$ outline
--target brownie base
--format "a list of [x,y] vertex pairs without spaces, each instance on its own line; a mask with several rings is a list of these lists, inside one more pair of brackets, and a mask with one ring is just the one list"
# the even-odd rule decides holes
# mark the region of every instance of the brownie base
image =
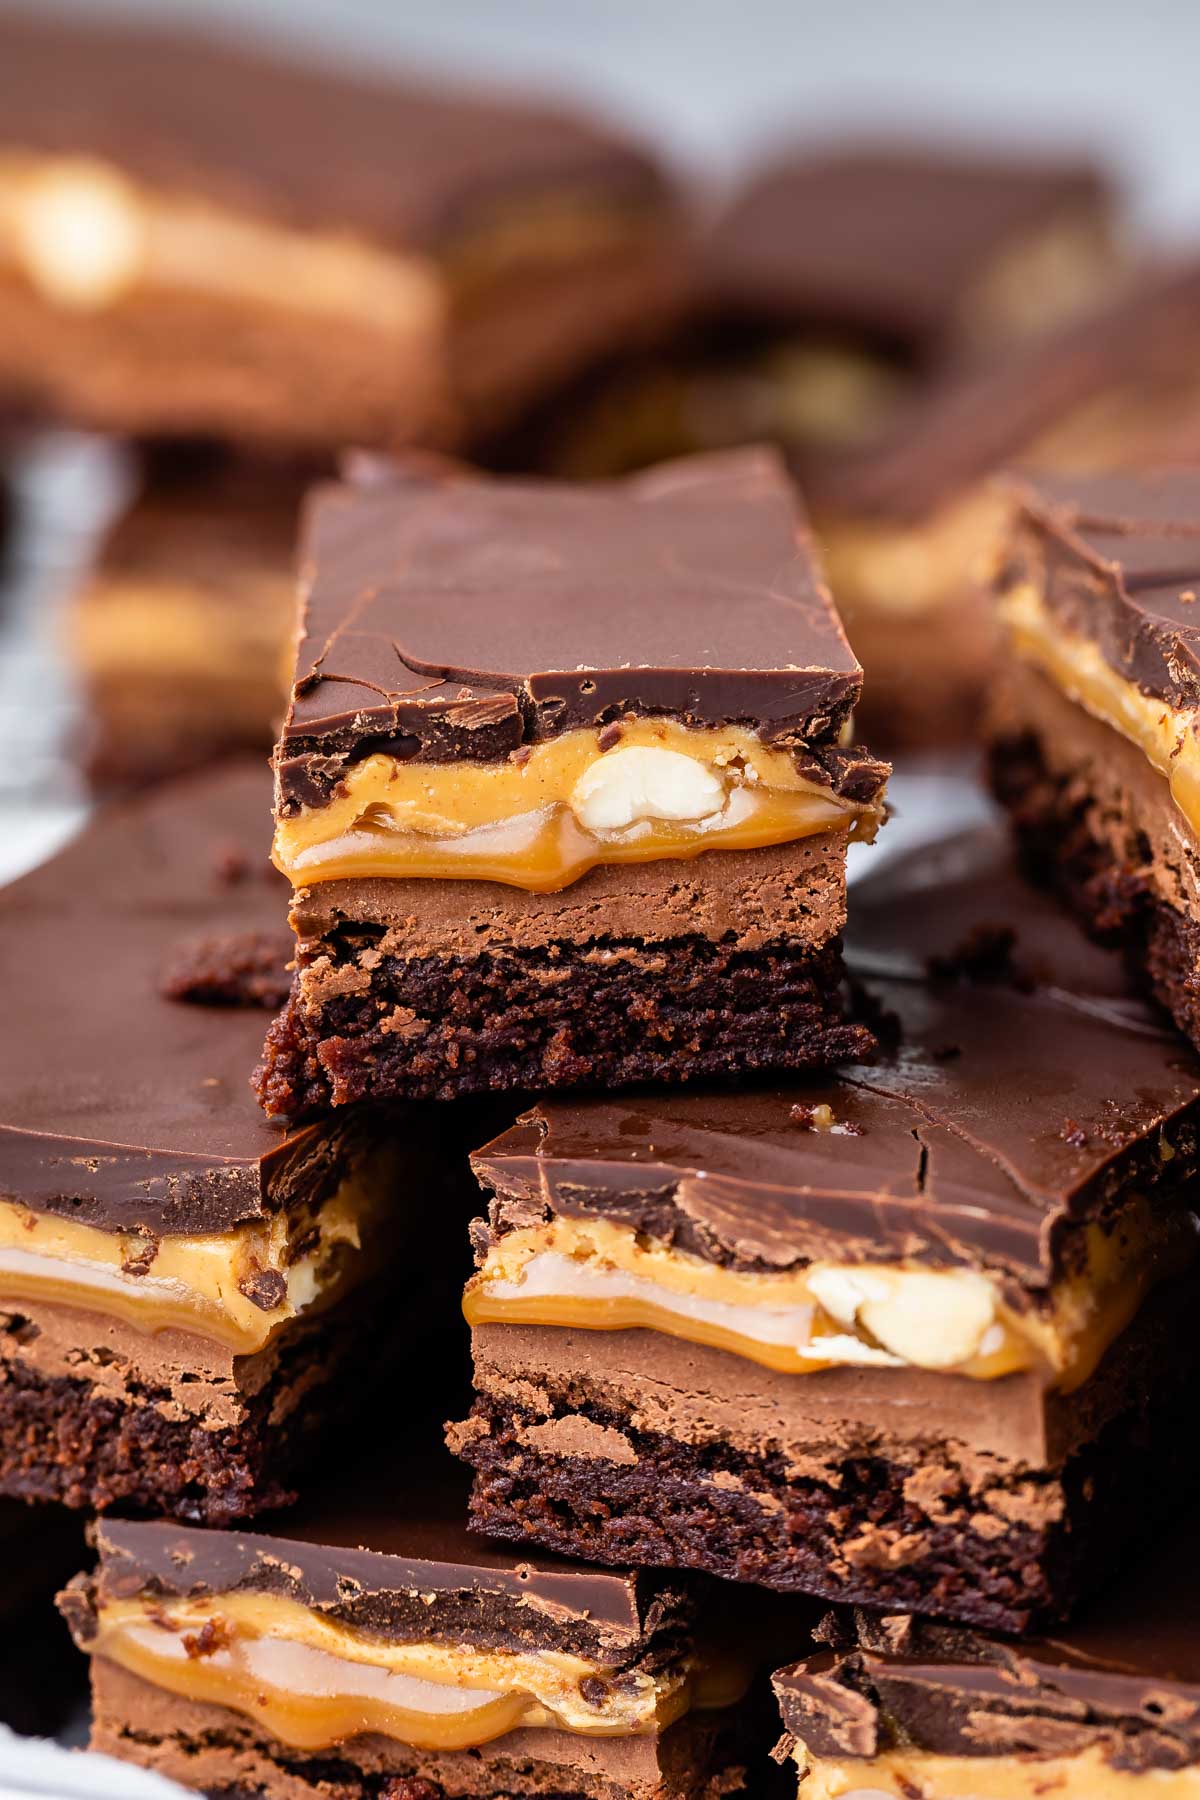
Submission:
[[1079,713],[1030,671],[1010,675],[998,701],[988,760],[989,785],[1009,815],[1023,868],[1033,882],[1053,889],[1093,939],[1122,953],[1134,980],[1165,1008],[1180,1031],[1200,1048],[1200,913],[1194,907],[1200,852],[1190,847],[1188,827],[1171,800],[1166,781],[1117,733]]
[[[816,950],[780,942],[751,953],[696,936],[652,944],[564,945],[468,958],[453,956],[398,957],[371,953],[379,934],[362,926],[337,932],[321,944],[322,979],[331,996],[318,1007],[304,998],[305,970],[297,974],[290,1001],[271,1028],[254,1085],[268,1114],[294,1117],[368,1098],[450,1099],[481,1092],[716,1079],[758,1071],[811,1069],[870,1056],[875,1042],[866,1027],[845,1019],[840,939]],[[339,973],[359,987],[365,966],[370,967],[368,992],[336,992]]]
[[114,1508],[224,1527],[294,1500],[293,1480],[325,1437],[333,1438],[354,1416],[355,1370],[369,1366],[373,1380],[393,1366],[404,1314],[395,1297],[375,1288],[289,1329],[260,1356],[234,1359],[232,1377],[196,1366],[189,1372],[183,1357],[155,1369],[149,1340],[139,1362],[127,1353],[135,1333],[114,1339],[83,1314],[66,1314],[66,1335],[77,1337],[80,1370],[100,1356],[95,1374],[64,1374],[36,1364],[50,1309],[41,1309],[42,1324],[15,1314],[0,1315],[0,1495],[96,1511]]
[[252,1720],[223,1707],[179,1699],[96,1657],[92,1664],[93,1706],[92,1749],[146,1767],[220,1800],[268,1795],[274,1800],[488,1800],[492,1796],[536,1795],[543,1800],[715,1800],[744,1786],[743,1768],[734,1759],[736,1724],[728,1715],[700,1715],[680,1721],[660,1741],[570,1738],[562,1732],[518,1731],[473,1751],[424,1752],[373,1734],[321,1752],[307,1753],[281,1745]]
[[[449,1446],[475,1470],[470,1521],[489,1536],[538,1545],[592,1562],[684,1569],[831,1601],[922,1613],[1017,1634],[1064,1617],[1130,1547],[1200,1486],[1200,1452],[1190,1420],[1199,1361],[1185,1340],[1196,1291],[1188,1282],[1160,1288],[1089,1381],[1073,1394],[1041,1396],[1042,1431],[1022,1419],[1031,1395],[1022,1376],[988,1384],[912,1371],[880,1371],[856,1398],[852,1371],[831,1371],[831,1399],[823,1398],[822,1375],[775,1378],[723,1352],[696,1350],[692,1385],[674,1342],[651,1333],[610,1333],[499,1325],[475,1328],[476,1400],[469,1419],[448,1429]],[[961,1422],[939,1412],[935,1395],[947,1386],[970,1388]]]

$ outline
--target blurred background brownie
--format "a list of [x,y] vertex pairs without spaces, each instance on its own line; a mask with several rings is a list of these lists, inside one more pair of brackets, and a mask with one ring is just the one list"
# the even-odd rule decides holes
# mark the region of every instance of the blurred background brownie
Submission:
[[1200,1241],[1190,1203],[1199,1157],[1200,1063],[1130,995],[1118,959],[1087,944],[1053,905],[1023,887],[996,832],[920,852],[854,888],[847,965],[872,1000],[892,1052],[836,1081],[739,1091],[546,1102],[473,1160],[492,1202],[463,1306],[473,1330],[477,1405],[449,1441],[476,1470],[471,1516],[482,1531],[601,1560],[688,1568],[780,1589],[912,1610],[1018,1631],[1063,1613],[1104,1580],[1113,1559],[1195,1491],[1200,1465],[1183,1425],[1198,1369],[1183,1322],[1200,1297]]
[[681,275],[676,204],[654,161],[624,138],[564,109],[409,81],[349,76],[181,30],[6,13],[0,21],[0,394],[70,421],[130,434],[207,435],[268,446],[318,449],[492,430],[551,381],[567,377],[625,332],[636,338],[674,301]]
[[109,531],[66,619],[65,639],[84,692],[83,756],[99,786],[138,784],[192,768],[225,754],[270,749],[287,701],[294,611],[295,543],[307,472],[284,462],[182,449],[174,453],[141,455],[135,474],[135,492]]
[[783,469],[770,453],[745,452],[670,465],[628,482],[587,487],[494,481],[414,463],[371,482],[324,490],[311,511],[303,550],[304,618],[291,707],[276,751],[276,863],[291,879],[299,959],[292,999],[269,1035],[258,1091],[271,1115],[297,1115],[367,1097],[447,1098],[484,1090],[685,1079],[771,1067],[819,1066],[862,1051],[870,1035],[843,1017],[840,950],[847,843],[878,825],[886,766],[842,742],[860,682]]

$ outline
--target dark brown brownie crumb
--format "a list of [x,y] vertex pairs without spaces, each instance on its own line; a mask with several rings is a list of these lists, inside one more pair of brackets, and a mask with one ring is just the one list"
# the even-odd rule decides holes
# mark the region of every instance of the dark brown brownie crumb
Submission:
[[1200,925],[1165,903],[1152,881],[1152,850],[1131,824],[1120,856],[1091,829],[1091,797],[1069,778],[1056,775],[1047,766],[1035,735],[1027,733],[998,741],[991,749],[989,771],[993,791],[1009,813],[1025,872],[1035,882],[1053,889],[1099,944],[1122,951],[1133,979],[1169,1013],[1178,1029],[1200,1049]]
[[[334,995],[317,1014],[307,1009],[297,980],[287,1005],[270,1029],[254,1086],[270,1115],[300,1117],[329,1107],[371,1098],[449,1099],[472,1093],[720,1079],[755,1071],[815,1069],[872,1056],[876,1040],[865,1025],[845,1019],[840,942],[814,952],[784,943],[751,954],[701,939],[684,939],[617,958],[562,946],[560,954],[488,954],[477,959],[376,957],[370,966],[370,992]],[[321,944],[335,971],[353,967],[364,943],[351,938]]]
[[283,931],[276,933],[248,931],[235,934],[196,938],[183,941],[172,954],[160,977],[160,992],[166,999],[204,1005],[257,1007],[276,1012],[286,1001],[290,986],[288,964],[294,949],[292,939]]

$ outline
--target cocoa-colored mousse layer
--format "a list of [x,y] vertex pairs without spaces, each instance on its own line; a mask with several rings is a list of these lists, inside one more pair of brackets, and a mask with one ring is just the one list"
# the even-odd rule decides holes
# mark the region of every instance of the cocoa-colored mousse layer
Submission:
[[477,1399],[470,1420],[450,1429],[450,1446],[476,1469],[472,1522],[487,1534],[605,1561],[688,1568],[786,1591],[912,1610],[1016,1632],[1064,1614],[1101,1578],[1120,1547],[1144,1537],[1195,1486],[1200,1465],[1186,1421],[1199,1357],[1178,1358],[1195,1293],[1181,1286],[1154,1296],[1088,1382],[1068,1398],[1050,1396],[1027,1374],[986,1384],[914,1369],[836,1369],[801,1378],[753,1368],[724,1352],[641,1331],[606,1333],[539,1327],[481,1325],[473,1334]]
[[1093,937],[1121,951],[1134,978],[1154,995],[1184,1034],[1200,1047],[1200,849],[1165,780],[1135,745],[1067,699],[1043,674],[1014,659],[1008,662],[993,699],[989,764],[992,788],[1009,813],[1027,872],[1058,894]]
[[836,831],[790,845],[751,852],[713,852],[686,863],[666,862],[595,869],[567,890],[547,895],[486,883],[402,880],[323,884],[297,893],[291,917],[301,945],[292,999],[270,1032],[256,1085],[269,1114],[295,1116],[375,1095],[442,1099],[491,1090],[690,1080],[756,1069],[819,1067],[870,1052],[872,1034],[844,1016],[839,939],[845,915],[845,833]]

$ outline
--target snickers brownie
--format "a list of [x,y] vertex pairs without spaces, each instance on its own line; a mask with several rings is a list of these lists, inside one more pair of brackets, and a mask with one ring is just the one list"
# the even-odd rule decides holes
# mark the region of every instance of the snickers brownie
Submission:
[[1010,516],[1010,501],[995,475],[1010,466],[1074,474],[1149,463],[1200,415],[1200,263],[1154,273],[1109,305],[980,370],[944,379],[882,443],[827,465],[808,489],[814,521],[849,635],[865,667],[862,721],[881,742],[925,743],[978,735],[983,691],[994,665],[996,642],[987,579]]
[[999,610],[1008,653],[993,707],[991,765],[994,788],[1011,813],[1032,872],[1053,883],[1078,915],[1105,941],[1123,948],[1132,967],[1191,1039],[1200,1045],[1200,723],[1200,469],[1178,468],[1086,480],[1041,480],[1024,485],[999,584]]
[[830,1647],[777,1674],[774,1683],[787,1732],[776,1755],[796,1760],[801,1800],[1018,1800],[1030,1794],[1059,1800],[1192,1800],[1200,1791],[1200,1555],[1194,1521],[1167,1535],[1153,1555],[1128,1567],[1076,1623],[1049,1638],[1017,1643],[904,1617],[835,1614],[818,1631]]
[[547,1101],[475,1157],[490,1216],[475,1227],[477,1270],[466,1291],[478,1394],[470,1419],[449,1429],[452,1447],[476,1469],[471,1517],[488,1534],[607,1561],[692,1568],[740,1581],[1019,1630],[1065,1611],[1200,1473],[1188,1412],[1198,1370],[1185,1321],[1200,1300],[1197,1223],[1191,1209],[1199,1156],[1200,1062],[1127,991],[1119,959],[1093,946],[1010,869],[1001,834],[988,831],[921,852],[857,887],[847,960],[896,1041],[879,1063],[809,1085],[642,1098]]
[[214,36],[29,13],[0,19],[0,394],[85,424],[133,434],[198,435],[327,449],[346,442],[395,443],[438,433],[489,429],[599,352],[636,338],[677,298],[680,256],[676,205],[660,172],[639,148],[581,116],[526,100],[304,66]]
[[709,1639],[693,1598],[679,1580],[585,1568],[548,1556],[511,1558],[466,1533],[461,1492],[444,1492],[410,1461],[375,1461],[293,1516],[271,1522],[272,1536],[106,1519],[98,1528],[99,1570],[74,1582],[60,1602],[81,1647],[91,1656],[94,1708],[93,1746],[214,1794],[424,1800],[453,1796],[567,1795],[607,1800],[717,1797],[742,1786],[736,1743],[738,1706],[748,1685],[745,1647]]
[[319,495],[302,554],[307,598],[293,699],[276,753],[276,863],[293,881],[298,963],[292,999],[269,1035],[258,1091],[269,1113],[293,1116],[371,1096],[450,1097],[472,1091],[659,1080],[828,1063],[859,1052],[870,1036],[841,1013],[846,843],[876,828],[886,767],[843,741],[860,682],[789,485],[770,453],[747,452],[667,466],[627,483],[583,487],[489,480],[421,464]]
[[272,462],[245,459],[208,461],[165,469],[152,458],[141,490],[110,531],[72,607],[66,641],[84,691],[86,711],[82,749],[90,773],[99,785],[141,783],[192,768],[221,754],[270,749],[288,698],[294,606],[294,544],[305,480],[303,473]]
[[[269,800],[266,771],[252,765],[183,783],[99,820],[58,857],[0,894],[0,925],[7,948],[0,1066],[0,1494],[99,1508],[115,1505],[223,1522],[277,1503],[329,1415],[332,1394],[344,1415],[368,1367],[377,1382],[413,1347],[422,1326],[414,1295],[434,1280],[435,1230],[452,1230],[454,1157],[418,1119],[355,1110],[285,1134],[266,1125],[247,1085],[265,1016],[286,986],[287,935],[278,920],[281,887],[261,843]],[[463,1232],[468,1215],[464,1181],[457,1195]]]

